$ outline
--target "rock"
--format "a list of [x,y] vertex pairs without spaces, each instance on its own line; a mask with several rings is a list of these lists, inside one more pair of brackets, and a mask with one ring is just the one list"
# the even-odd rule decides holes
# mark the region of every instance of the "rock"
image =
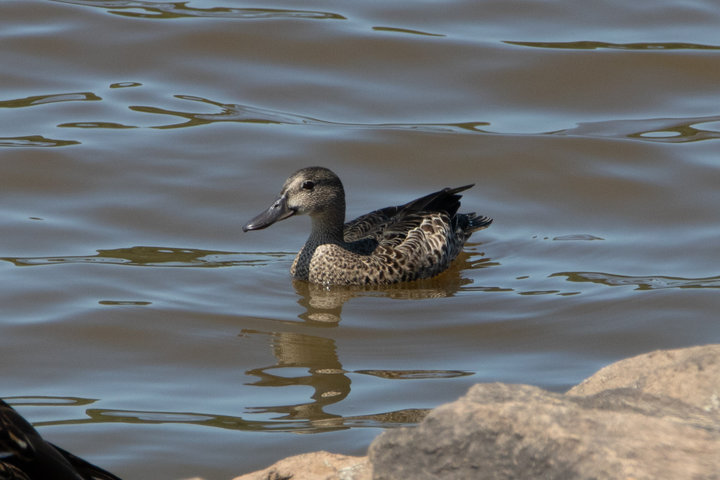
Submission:
[[416,479],[584,479],[643,479],[720,478],[720,422],[717,416],[670,398],[654,396],[630,389],[617,389],[586,397],[575,397],[547,392],[536,387],[495,383],[475,385],[458,401],[435,409],[417,428],[406,428],[385,432],[371,444],[369,455],[374,471],[374,480],[411,478]]
[[266,469],[237,477],[232,480],[372,480],[372,469],[366,457],[347,456],[321,451],[289,457],[278,462]]
[[720,479],[720,344],[676,350],[658,351],[621,361],[604,368],[565,394],[548,392],[536,387],[496,383],[475,385],[458,401],[436,408],[417,427],[388,430],[371,443],[368,457],[348,457],[321,452],[286,459],[265,470],[237,478],[246,480],[319,479],[336,480],[459,479],[684,479],[703,480]]
[[608,389],[623,388],[630,388],[656,395],[662,395],[674,398],[708,411],[720,412],[720,345],[708,345],[672,350],[661,350],[619,361],[603,368],[593,375],[568,391],[567,395],[592,395]]

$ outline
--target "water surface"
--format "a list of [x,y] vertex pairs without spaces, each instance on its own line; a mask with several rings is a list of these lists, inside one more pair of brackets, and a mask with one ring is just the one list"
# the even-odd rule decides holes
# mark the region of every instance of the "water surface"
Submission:
[[[0,306],[2,396],[31,420],[45,437],[125,478],[176,479],[195,475],[218,480],[263,467],[285,456],[319,449],[359,455],[382,429],[416,424],[427,409],[455,399],[478,381],[518,382],[562,392],[609,362],[650,350],[719,342],[720,168],[715,140],[719,139],[720,15],[712,2],[659,1],[651,9],[612,0],[581,5],[570,2],[321,2],[256,4],[215,0],[180,2],[76,0],[11,0],[0,6],[1,78],[0,119]],[[308,218],[294,218],[262,231],[243,234],[240,226],[270,203],[288,174],[316,163],[337,171],[348,193],[348,218],[445,187],[476,183],[463,197],[463,209],[494,217],[494,225],[476,234],[450,270],[434,280],[384,289],[325,289],[290,280],[287,270],[309,231]]]

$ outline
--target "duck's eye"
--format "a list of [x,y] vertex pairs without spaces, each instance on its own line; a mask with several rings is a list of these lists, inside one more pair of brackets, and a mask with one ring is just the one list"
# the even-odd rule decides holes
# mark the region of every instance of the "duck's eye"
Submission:
[[315,184],[314,182],[308,180],[303,182],[302,187],[305,190],[311,190],[314,188]]

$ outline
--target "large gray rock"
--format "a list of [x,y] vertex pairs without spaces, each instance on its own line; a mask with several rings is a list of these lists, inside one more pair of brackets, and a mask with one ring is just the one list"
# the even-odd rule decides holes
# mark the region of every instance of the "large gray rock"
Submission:
[[720,479],[720,345],[655,352],[619,362],[603,369],[563,396],[526,385],[482,384],[473,386],[467,395],[455,402],[437,408],[417,427],[385,432],[372,443],[369,453],[375,480],[410,478],[417,479],[652,479]]
[[359,480],[452,479],[621,479],[625,480],[686,479],[701,480],[720,479],[720,345],[654,352],[618,362],[603,369],[563,395],[526,385],[476,384],[458,401],[436,408],[416,427],[386,431],[370,445],[369,459],[333,455],[322,452],[287,459],[266,470],[242,478],[269,480],[286,479]]
[[720,412],[720,345],[707,345],[673,350],[660,350],[619,361],[603,368],[567,392],[568,395],[592,395],[606,390],[620,388],[630,388],[652,394],[671,397],[709,411]]
[[552,393],[527,385],[509,385],[496,383],[475,385],[459,401],[436,408],[417,428],[406,428],[385,432],[372,443],[369,453],[375,480],[414,479],[635,479],[720,479],[720,422],[717,416],[670,398],[654,396],[630,389],[611,390],[590,397],[573,397]]

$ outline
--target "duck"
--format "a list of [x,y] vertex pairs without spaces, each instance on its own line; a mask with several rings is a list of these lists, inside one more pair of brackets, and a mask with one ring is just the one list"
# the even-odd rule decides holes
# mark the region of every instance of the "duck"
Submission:
[[328,168],[316,166],[299,169],[285,181],[278,196],[269,207],[253,218],[242,227],[244,232],[263,229],[277,222],[296,215],[309,215],[312,226],[309,237],[293,262],[290,271],[293,278],[323,285],[384,285],[430,278],[446,270],[461,251],[465,243],[474,232],[488,227],[494,219],[473,213],[459,213],[461,193],[475,184],[439,190],[401,205],[378,209],[345,223],[346,205],[343,184],[337,175]]
[[9,480],[120,480],[118,477],[82,459],[43,439],[30,423],[13,408],[0,398],[0,479]]

